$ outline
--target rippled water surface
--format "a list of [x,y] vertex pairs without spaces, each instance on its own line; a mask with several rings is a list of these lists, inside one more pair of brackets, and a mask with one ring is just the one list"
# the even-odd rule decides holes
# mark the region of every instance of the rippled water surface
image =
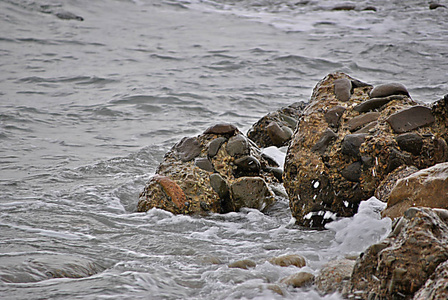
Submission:
[[[398,82],[405,84],[414,99],[429,103],[442,97],[448,90],[448,44],[447,9],[430,10],[426,1],[355,1],[356,10],[334,12],[333,7],[344,2],[330,1],[246,0],[242,1],[158,0],[119,1],[105,0],[40,1],[2,0],[0,6],[0,226],[0,293],[4,299],[137,299],[263,299],[339,299],[340,295],[321,296],[313,289],[284,289],[282,297],[266,287],[299,270],[294,267],[282,268],[266,262],[269,258],[284,254],[302,254],[309,264],[301,270],[317,274],[324,263],[331,259],[358,252],[388,232],[388,224],[379,221],[371,209],[368,218],[342,220],[327,231],[313,231],[297,227],[291,217],[286,199],[279,198],[276,209],[268,215],[252,210],[206,217],[176,216],[158,209],[145,213],[135,213],[138,195],[169,148],[183,137],[197,135],[216,122],[232,122],[245,132],[264,114],[297,101],[308,101],[313,87],[327,72],[342,71],[371,84]],[[249,270],[227,268],[227,263],[247,258],[256,262],[258,266]],[[84,274],[83,278],[57,278],[61,269],[72,274]],[[67,16],[81,16],[84,20],[67,20]],[[362,10],[373,5],[377,10]]]

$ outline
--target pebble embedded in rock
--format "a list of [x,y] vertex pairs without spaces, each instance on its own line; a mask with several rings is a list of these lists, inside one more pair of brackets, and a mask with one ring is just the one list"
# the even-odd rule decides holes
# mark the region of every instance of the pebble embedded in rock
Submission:
[[341,175],[346,179],[353,182],[360,182],[361,170],[362,165],[361,162],[355,162],[349,165],[341,171]]
[[227,151],[229,155],[234,156],[244,155],[248,155],[250,151],[249,144],[247,140],[243,135],[239,134],[238,135],[231,137],[228,142],[226,146],[226,151]]
[[411,153],[414,155],[419,155],[422,149],[423,144],[423,140],[422,136],[416,133],[407,133],[399,135],[395,139],[399,147],[403,150]]
[[326,150],[329,145],[335,140],[337,139],[337,135],[334,131],[329,128],[328,128],[322,133],[321,137],[312,148],[311,150],[318,153],[323,154]]
[[209,159],[204,157],[205,158],[196,158],[195,161],[195,165],[200,168],[204,170],[209,172],[213,172],[215,171],[213,165]]
[[291,135],[288,131],[282,130],[284,129],[280,127],[277,122],[271,122],[266,128],[268,134],[273,144],[274,145],[279,146],[283,145],[286,141],[290,139]]
[[394,95],[390,96],[381,98],[372,98],[365,101],[361,103],[354,107],[354,110],[360,112],[366,112],[370,111],[375,110],[394,100],[401,100],[405,99],[405,96],[399,95]]
[[347,122],[348,126],[348,129],[352,132],[358,129],[367,124],[377,120],[380,115],[380,113],[376,112],[371,112],[363,114],[362,114],[356,117],[355,117]]
[[223,143],[227,141],[228,140],[224,137],[219,137],[210,142],[208,150],[208,156],[210,157],[214,157],[218,152]]
[[345,112],[346,108],[342,106],[335,106],[328,110],[325,114],[325,119],[329,126],[334,127],[339,127],[339,122],[342,115]]
[[442,138],[437,138],[435,139],[434,140],[434,152],[435,150],[434,157],[436,163],[440,163],[448,161],[448,146],[446,141]]
[[413,106],[413,107],[402,110],[388,117],[387,121],[392,128],[396,133],[403,133],[434,123],[435,119],[431,112],[430,108],[423,106]]
[[359,156],[359,148],[364,141],[367,134],[363,133],[359,134],[350,134],[345,136],[342,142],[341,149],[342,153],[356,158],[357,157]]
[[234,161],[234,163],[237,167],[237,173],[242,174],[257,174],[259,173],[261,169],[261,165],[259,161],[254,157],[252,156],[244,156],[240,158],[239,158]]
[[210,175],[209,180],[210,178],[210,184],[213,189],[218,195],[221,199],[225,199],[229,197],[229,187],[226,181],[220,174],[216,173]]
[[181,161],[185,162],[190,161],[196,157],[200,154],[202,149],[200,144],[199,143],[196,138],[192,137],[184,137],[181,141],[174,146],[174,149],[178,156]]
[[235,125],[227,123],[221,123],[212,126],[206,129],[203,133],[206,134],[234,134],[237,129],[237,128]]
[[243,207],[254,208],[262,211],[272,204],[274,201],[274,195],[268,187],[266,183],[262,178],[258,177],[241,177],[232,184],[230,188],[233,200],[235,205],[236,211]]
[[393,95],[404,95],[409,96],[409,94],[406,88],[403,84],[397,83],[390,83],[388,84],[384,84],[374,87],[370,93],[370,97],[372,98],[376,98],[385,97]]
[[334,81],[334,92],[336,96],[336,97],[339,101],[346,102],[350,99],[352,86],[352,82],[349,79],[345,78],[341,78]]

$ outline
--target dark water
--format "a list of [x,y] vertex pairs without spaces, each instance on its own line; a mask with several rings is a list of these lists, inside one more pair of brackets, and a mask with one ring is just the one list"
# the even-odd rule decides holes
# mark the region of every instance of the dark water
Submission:
[[[322,265],[330,259],[361,251],[388,231],[388,222],[379,221],[371,208],[366,218],[343,220],[326,231],[309,231],[296,227],[289,213],[287,200],[279,198],[278,210],[268,216],[252,210],[203,218],[175,216],[158,209],[145,214],[135,213],[138,195],[169,148],[183,137],[196,135],[216,122],[232,122],[245,132],[264,114],[297,101],[307,101],[315,84],[329,72],[342,71],[371,84],[398,82],[405,84],[415,100],[432,103],[448,91],[448,44],[447,9],[430,10],[427,1],[356,1],[356,11],[331,11],[332,6],[345,2],[325,1],[248,0],[244,1],[115,1],[109,0],[37,1],[1,1],[0,6],[0,264],[0,293],[4,299],[185,299],[261,299],[284,298],[266,289],[267,285],[298,271],[296,267],[282,268],[267,263],[265,259],[284,254],[302,254],[309,264],[301,270],[317,274]],[[283,288],[286,298],[339,299],[339,295],[321,296],[313,289],[299,290]],[[95,269],[99,273],[83,278],[53,278],[60,269],[78,271]],[[251,270],[229,269],[227,263],[245,258],[257,261],[257,267]],[[66,20],[67,12],[83,17],[84,21]],[[360,10],[371,5],[377,8],[377,12]]]

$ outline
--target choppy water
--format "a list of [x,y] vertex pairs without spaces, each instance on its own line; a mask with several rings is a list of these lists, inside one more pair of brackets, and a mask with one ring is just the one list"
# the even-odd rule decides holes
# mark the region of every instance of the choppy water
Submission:
[[[233,122],[244,132],[264,114],[297,101],[307,101],[315,84],[329,72],[342,71],[369,83],[399,82],[406,85],[414,99],[429,102],[439,99],[448,89],[448,44],[447,9],[429,10],[427,1],[353,1],[361,9],[372,4],[378,11],[331,11],[332,7],[343,2],[328,1],[248,0],[243,1],[157,0],[120,1],[104,0],[41,1],[1,0],[0,6],[0,292],[2,299],[186,299],[284,298],[266,289],[266,285],[298,271],[295,267],[277,267],[265,262],[269,257],[295,253],[306,257],[308,264],[303,270],[314,273],[328,260],[357,252],[387,233],[388,222],[378,220],[374,212],[337,223],[328,231],[309,231],[295,226],[289,212],[286,199],[279,199],[277,210],[267,216],[253,210],[201,218],[172,215],[158,209],[144,214],[135,212],[138,195],[169,148],[184,136],[194,136],[216,122]],[[50,279],[49,271],[71,263],[73,267],[93,263],[102,271],[91,277]],[[284,289],[285,297],[292,299],[340,299],[338,294],[324,297],[312,289],[304,290]],[[257,267],[249,270],[229,269],[227,263],[245,258],[257,261]],[[83,22],[57,18],[62,10],[85,18]]]

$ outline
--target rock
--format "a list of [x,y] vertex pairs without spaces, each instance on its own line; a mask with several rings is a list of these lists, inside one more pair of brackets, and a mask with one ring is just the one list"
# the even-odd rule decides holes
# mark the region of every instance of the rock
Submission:
[[350,99],[352,86],[351,80],[347,78],[339,78],[341,79],[336,79],[334,82],[334,92],[336,97],[339,101],[346,102]]
[[398,180],[406,177],[418,171],[418,169],[414,166],[401,166],[393,171],[387,175],[384,179],[378,186],[375,192],[375,197],[383,202],[387,202],[388,196],[389,198],[390,193],[396,184]]
[[313,274],[306,272],[299,272],[286,277],[280,280],[280,283],[285,284],[289,286],[291,286],[295,288],[299,288],[312,285],[314,281],[315,277]]
[[448,259],[448,227],[446,221],[442,220],[435,210],[427,208],[410,208],[394,226],[391,234],[381,243],[370,246],[357,260],[352,273],[350,293],[352,297],[356,296],[360,299],[410,299],[421,288],[434,272],[436,268]]
[[71,20],[84,21],[84,18],[80,16],[76,15],[73,13],[66,11],[59,11],[54,13],[55,16],[62,20]]
[[260,150],[254,145],[231,124],[220,124],[206,129],[207,133],[194,137],[184,138],[167,153],[156,171],[156,175],[151,178],[140,195],[137,210],[143,212],[155,208],[163,209],[176,214],[194,214],[225,213],[238,210],[244,207],[256,208],[262,210],[268,209],[275,199],[270,185],[281,184],[272,170],[276,165],[263,158]]
[[211,134],[232,135],[237,131],[237,127],[232,124],[226,123],[221,123],[212,126],[206,129],[203,133],[204,134]]
[[201,148],[199,142],[194,137],[190,138],[185,137],[178,143],[174,146],[174,149],[177,154],[181,160],[185,162],[189,161],[193,159],[199,155],[201,151]]
[[303,267],[307,264],[305,258],[300,255],[294,254],[290,254],[288,255],[283,255],[278,257],[272,258],[268,261],[272,264],[282,266],[282,267],[295,266],[299,268]]
[[367,135],[368,134],[361,133],[363,134],[350,134],[345,136],[342,142],[341,147],[341,151],[343,154],[351,156],[355,158],[359,157],[359,148],[363,142],[364,142]]
[[248,155],[250,151],[249,147],[249,143],[246,138],[243,135],[239,134],[238,135],[231,137],[228,142],[226,146],[227,153],[232,156]]
[[334,106],[325,113],[325,120],[327,121],[328,125],[332,127],[337,128],[339,127],[339,121],[344,112],[345,112],[346,108],[342,106]]
[[419,155],[421,152],[423,144],[423,137],[417,133],[406,133],[404,134],[399,135],[394,139],[396,140],[399,147],[403,150],[411,153],[414,155]]
[[355,10],[356,8],[356,6],[355,5],[345,4],[340,4],[342,5],[338,5],[332,8],[333,11],[346,11]]
[[430,3],[429,5],[429,9],[432,10],[439,8],[446,8],[446,6],[442,4],[436,3]]
[[354,107],[354,110],[362,113],[363,112],[368,112],[374,110],[380,109],[381,107],[394,100],[401,100],[405,99],[405,96],[399,95],[394,95],[390,96],[381,98],[375,98],[369,99],[363,102],[362,102]]
[[448,261],[446,261],[439,265],[431,276],[426,282],[424,286],[414,295],[413,300],[441,300],[448,299]]
[[350,282],[351,276],[355,262],[354,260],[344,259],[338,259],[340,260],[331,261],[324,265],[319,274],[315,279],[315,284],[317,288],[321,293],[326,294],[330,294],[336,292],[342,293],[343,294],[347,293],[350,287]]
[[380,113],[376,112],[371,112],[363,114],[362,114],[353,118],[348,122],[347,121],[348,126],[348,129],[352,132],[360,128],[369,123],[376,121],[380,115]]
[[401,133],[408,132],[417,128],[432,124],[435,120],[430,108],[423,106],[413,106],[413,107],[405,109],[394,114],[388,117],[387,121],[392,128],[396,133]]
[[[401,132],[397,132],[388,124],[392,115],[406,111],[421,110],[420,105],[405,94],[403,87],[395,85],[371,93],[372,86],[364,84],[355,84],[356,80],[343,73],[334,73],[328,75],[318,83],[314,89],[309,103],[302,112],[302,117],[291,140],[288,148],[284,166],[283,183],[289,197],[291,211],[298,224],[304,226],[321,227],[339,217],[348,217],[356,213],[360,201],[369,199],[388,174],[405,165],[423,169],[448,160],[448,110],[447,97],[436,102],[431,109],[425,108],[423,113],[432,115],[434,120],[407,129],[406,136]],[[342,78],[350,80],[352,84],[351,96],[347,102],[340,101],[334,93],[335,81]],[[371,96],[387,99],[379,107],[373,106],[367,109],[358,109],[360,104],[372,100]],[[412,117],[413,123],[420,117]]]
[[312,148],[311,150],[323,154],[326,150],[329,145],[335,140],[338,138],[337,134],[333,132],[330,128],[327,128],[323,133],[321,137]]
[[388,207],[382,212],[383,216],[394,218],[400,217],[404,212],[411,207],[420,206],[435,208],[439,208],[448,209],[448,163],[441,163],[426,169],[421,170],[399,180],[391,191],[387,199]]
[[370,93],[370,97],[372,98],[376,98],[385,97],[393,95],[404,95],[409,96],[409,94],[405,86],[399,83],[391,83],[387,84],[384,84],[374,87]]
[[247,133],[247,137],[256,143],[257,146],[265,148],[271,146],[275,146],[279,147],[287,145],[298,122],[301,116],[303,108],[305,107],[305,103],[301,102],[297,102],[266,115],[251,127]]
[[268,207],[273,204],[274,200],[275,200],[273,192],[269,189],[266,183],[262,178],[256,177],[241,177],[236,180],[230,187],[231,193],[235,206],[234,210],[237,211],[244,207],[257,209],[261,211],[265,210]]
[[290,127],[280,127],[277,122],[271,122],[266,128],[268,135],[272,142],[274,146],[281,146],[283,145],[291,138],[292,134],[291,129],[288,128]]
[[253,261],[248,259],[244,259],[242,260],[236,261],[229,264],[228,267],[231,268],[236,268],[245,269],[254,268],[256,267],[256,263]]

